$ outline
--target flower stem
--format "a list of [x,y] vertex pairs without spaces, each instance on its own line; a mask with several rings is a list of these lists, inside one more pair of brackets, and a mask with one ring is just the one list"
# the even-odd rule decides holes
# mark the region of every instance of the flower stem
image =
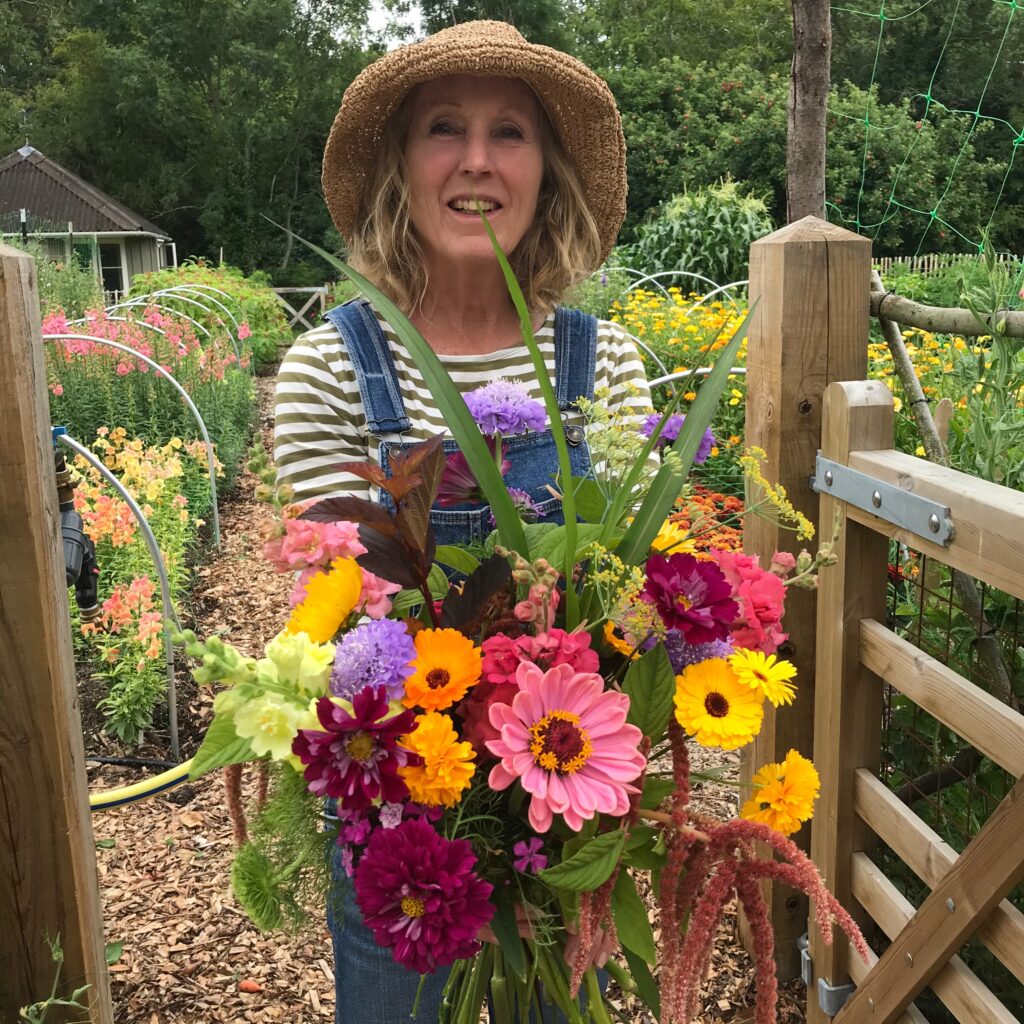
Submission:
[[594,1024],[613,1024],[608,1014],[595,969],[591,967],[586,972],[584,977],[587,995],[587,1009]]
[[654,821],[675,827],[683,834],[695,840],[708,844],[710,843],[710,837],[704,832],[687,825],[676,825],[670,814],[655,810],[641,809],[637,812],[639,817],[650,821]]

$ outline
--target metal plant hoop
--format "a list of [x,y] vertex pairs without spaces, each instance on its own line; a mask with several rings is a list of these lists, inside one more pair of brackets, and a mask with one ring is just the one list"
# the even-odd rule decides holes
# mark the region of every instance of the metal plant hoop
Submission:
[[159,579],[164,613],[163,626],[165,653],[165,667],[168,685],[168,711],[171,754],[176,760],[180,755],[176,701],[176,682],[174,670],[174,657],[170,626],[172,620],[179,630],[182,628],[171,598],[169,580],[158,544],[146,517],[135,499],[114,474],[85,446],[67,434],[58,434],[58,439],[73,451],[88,461],[121,496],[132,512],[143,534]]
[[216,473],[213,447],[204,421],[198,409],[191,398],[175,377],[150,358],[129,346],[103,338],[84,334],[66,333],[42,334],[43,341],[64,340],[80,340],[89,341],[109,346],[141,360],[151,367],[158,375],[164,377],[175,388],[194,416],[201,433],[206,449],[209,474],[212,506],[212,525],[216,549],[221,550],[221,539],[219,521],[219,510],[216,491],[215,477]]

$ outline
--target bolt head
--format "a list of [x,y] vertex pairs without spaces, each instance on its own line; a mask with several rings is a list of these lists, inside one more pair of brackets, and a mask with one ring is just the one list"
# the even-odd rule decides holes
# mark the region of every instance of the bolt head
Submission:
[[827,470],[824,475],[824,479],[826,486],[832,487],[834,480],[833,473],[829,470]]
[[908,951],[905,955],[905,959],[908,965],[911,966],[913,965],[913,955]]
[[954,913],[956,909],[955,901],[951,898],[947,898],[946,903],[946,908],[949,913]]
[[871,495],[871,499],[872,505],[876,508],[880,508],[882,504],[882,497],[879,491],[875,490]]
[[939,531],[941,523],[938,516],[934,513],[929,515],[928,526],[931,532],[936,533]]
[[868,997],[867,1003],[869,1010],[873,1011],[875,1007],[875,1003],[873,998]]

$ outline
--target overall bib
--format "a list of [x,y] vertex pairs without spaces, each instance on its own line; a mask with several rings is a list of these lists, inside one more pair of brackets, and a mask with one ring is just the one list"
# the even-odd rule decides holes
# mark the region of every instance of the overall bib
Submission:
[[[421,977],[395,963],[389,950],[377,946],[369,929],[364,926],[350,883],[336,913],[327,910],[335,957],[336,1024],[396,1024],[409,1018]],[[411,445],[402,437],[412,427],[402,400],[398,377],[386,338],[370,303],[357,298],[324,314],[343,338],[356,375],[371,441],[377,445],[379,463],[390,476],[390,456]],[[573,410],[578,397],[593,399],[597,333],[596,318],[561,306],[556,310],[554,336],[557,399],[560,411]],[[503,440],[502,453],[512,466],[504,478],[508,487],[526,491],[544,515],[541,522],[563,523],[561,503],[546,487],[554,483],[558,460],[551,428]],[[489,506],[468,502],[458,506],[430,510],[437,544],[480,543],[492,529]],[[442,969],[426,978],[417,1018],[426,1024],[436,1021],[448,970]],[[566,426],[572,474],[583,477],[590,471],[590,455],[581,426]],[[334,879],[343,880],[339,849],[331,862]],[[562,1020],[554,1008],[544,1004],[544,1022]],[[445,452],[458,451],[455,441],[446,437],[443,442]],[[377,500],[393,508],[386,491]]]

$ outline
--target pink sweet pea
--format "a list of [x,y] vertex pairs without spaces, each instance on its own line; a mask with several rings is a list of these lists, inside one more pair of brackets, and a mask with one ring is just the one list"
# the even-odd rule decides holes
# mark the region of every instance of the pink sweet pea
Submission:
[[712,554],[733,589],[733,594],[739,605],[739,613],[730,630],[734,645],[771,654],[787,639],[788,635],[781,627],[785,596],[785,585],[778,575],[760,567],[758,558],[740,553],[714,550]]

